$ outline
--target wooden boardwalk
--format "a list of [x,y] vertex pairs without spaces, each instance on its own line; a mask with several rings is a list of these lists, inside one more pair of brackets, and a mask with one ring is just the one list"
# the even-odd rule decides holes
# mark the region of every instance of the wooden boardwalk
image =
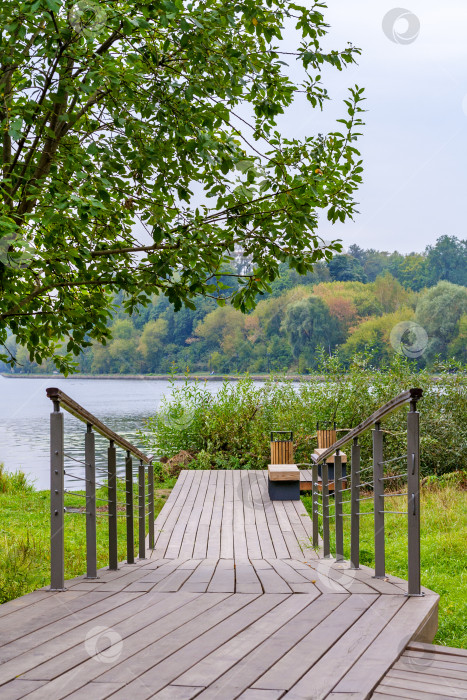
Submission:
[[311,522],[301,502],[270,502],[267,493],[267,475],[259,471],[183,471],[156,522],[155,548],[134,565],[122,564],[118,571],[101,570],[96,581],[81,577],[67,582],[66,592],[38,591],[0,606],[0,698],[98,700],[109,697],[121,700],[189,700],[193,698],[258,700],[331,698],[341,700],[370,697],[378,685],[376,696],[423,698],[467,697],[465,655],[453,671],[453,661],[435,658],[435,675],[452,673],[456,695],[443,695],[438,689],[451,687],[434,682],[432,693],[424,676],[417,692],[406,678],[405,657],[397,661],[411,641],[431,641],[437,614],[438,596],[428,590],[423,597],[405,597],[406,583],[394,577],[375,579],[371,569],[349,570],[348,564],[320,558],[310,545]]

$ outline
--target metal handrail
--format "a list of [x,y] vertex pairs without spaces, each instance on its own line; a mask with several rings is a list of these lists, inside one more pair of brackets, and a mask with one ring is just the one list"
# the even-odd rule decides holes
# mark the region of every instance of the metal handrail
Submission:
[[316,465],[326,460],[326,458],[351,441],[359,436],[373,425],[381,421],[385,417],[405,404],[412,401],[418,401],[423,396],[423,390],[420,388],[412,388],[401,393],[378,409],[364,421],[354,428],[319,455],[316,459],[311,454],[311,458]]
[[[125,503],[127,564],[135,563],[134,540],[134,506],[137,505],[138,539],[138,549],[139,559],[146,559],[146,516],[148,516],[148,541],[150,550],[154,548],[154,473],[153,458],[145,454],[124,438],[113,431],[82,406],[57,388],[47,388],[47,396],[53,401],[53,411],[50,416],[51,463],[50,477],[51,573],[51,590],[59,591],[65,589],[65,548],[64,533],[65,527],[64,514],[70,512],[65,506],[64,498],[67,491],[64,482],[65,475],[85,483],[86,508],[82,513],[86,518],[86,579],[98,579],[97,564],[97,536],[96,525],[98,517],[108,517],[108,561],[110,570],[118,570],[118,540],[117,517],[121,515],[117,511],[117,470],[116,447],[125,450]],[[61,407],[87,425],[84,440],[84,460],[76,459],[65,453],[64,416]],[[95,435],[93,429],[109,441],[107,456],[108,499],[96,498],[96,486],[105,486],[96,480]],[[64,467],[66,457],[82,465],[83,475],[69,474]],[[133,456],[139,460],[137,480],[138,491],[135,505],[133,491]],[[108,502],[108,513],[98,513],[96,506],[97,501]]]
[[139,449],[124,438],[109,428],[96,417],[58,388],[46,388],[47,396],[54,402],[59,402],[64,409],[78,419],[87,424],[92,425],[96,432],[106,438],[144,462],[145,464],[149,464],[153,459],[152,455],[149,456],[140,451]]
[[[324,559],[330,557],[330,518],[334,519],[335,535],[335,561],[344,561],[344,537],[343,518],[350,518],[350,569],[358,569],[360,565],[360,517],[364,515],[374,515],[374,540],[375,578],[385,578],[385,513],[407,515],[408,549],[408,581],[407,596],[422,596],[420,576],[420,435],[417,403],[423,394],[421,389],[413,388],[400,394],[380,408],[355,428],[320,454],[317,458],[312,458],[313,546],[319,547],[319,517],[322,517],[322,551]],[[407,448],[405,454],[391,459],[384,460],[384,432],[381,428],[381,420],[410,401],[410,409],[407,415]],[[374,425],[372,440],[373,465],[361,470],[359,436]],[[350,487],[343,489],[342,458],[339,449],[352,440],[351,457]],[[407,511],[385,510],[385,498],[392,495],[407,498]],[[385,493],[385,482],[407,479],[407,491],[394,494]],[[334,505],[330,500],[327,457],[333,454]],[[396,463],[406,459],[406,467],[404,473],[385,475],[385,466],[391,464],[397,469],[402,469]],[[321,463],[322,476],[321,511],[319,507],[317,475]],[[361,501],[373,500],[373,511],[361,511]],[[373,488],[373,496],[360,497],[361,492],[367,485]],[[371,470],[373,475],[365,475],[366,482],[361,483],[360,474]],[[351,513],[343,513],[343,506],[350,503]],[[350,491],[350,499],[344,500],[344,491]],[[333,504],[335,513],[329,511]]]

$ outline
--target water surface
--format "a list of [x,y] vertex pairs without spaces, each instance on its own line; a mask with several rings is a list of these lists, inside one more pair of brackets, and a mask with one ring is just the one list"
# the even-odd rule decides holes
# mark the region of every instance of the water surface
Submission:
[[[0,376],[0,460],[8,471],[22,470],[31,477],[37,489],[49,489],[49,416],[53,406],[46,394],[46,387],[58,387],[115,431],[146,452],[136,431],[144,427],[144,421],[155,413],[164,394],[170,394],[170,383],[165,380],[147,380],[56,378],[45,378],[38,376],[11,378]],[[82,476],[82,461],[84,457],[84,434],[87,426],[65,411],[65,452],[79,462],[67,457],[65,467],[67,472]],[[106,463],[108,441],[96,434],[96,465],[102,470]],[[118,472],[123,473],[125,452],[117,448]],[[221,382],[207,382],[207,390],[215,392],[220,388]],[[78,481],[67,478],[67,488],[82,486]]]

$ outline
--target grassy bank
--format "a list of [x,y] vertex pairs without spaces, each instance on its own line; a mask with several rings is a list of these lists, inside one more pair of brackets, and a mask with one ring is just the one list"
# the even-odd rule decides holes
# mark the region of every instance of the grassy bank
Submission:
[[[421,578],[422,584],[440,595],[439,628],[434,643],[455,647],[467,648],[467,554],[466,550],[467,534],[467,490],[462,490],[460,482],[451,484],[447,479],[441,482],[434,480],[423,487],[421,493]],[[386,572],[407,579],[407,522],[404,516],[387,514],[385,518],[386,538]],[[374,544],[373,517],[360,518],[360,543],[361,564],[374,567]],[[345,557],[350,558],[350,518],[344,518]],[[401,505],[401,498],[387,498],[386,509],[394,511],[405,510]],[[363,511],[372,511],[372,500],[360,503]],[[311,515],[312,510],[311,497],[304,497],[303,502]],[[331,552],[335,551],[331,525]],[[350,507],[346,505],[343,512],[350,512]]]
[[[7,475],[0,464],[0,603],[20,596],[50,583],[50,496],[48,491],[34,491],[22,473]],[[65,579],[86,573],[85,518],[83,514],[65,514]],[[97,507],[101,513],[97,525],[97,559],[98,567],[108,566],[108,520],[104,507]],[[156,483],[155,515],[159,513],[175,480]],[[119,561],[126,559],[126,518],[118,517],[118,551]],[[74,495],[66,495],[66,506],[84,511],[83,491],[79,491]],[[118,501],[124,502],[123,483],[119,480]],[[100,488],[96,493],[97,498],[107,499],[107,489]],[[138,550],[138,530],[135,522],[135,554]],[[137,518],[137,495],[135,487],[135,518]],[[119,513],[124,516],[124,509],[119,505]],[[98,506],[103,504],[98,500]]]

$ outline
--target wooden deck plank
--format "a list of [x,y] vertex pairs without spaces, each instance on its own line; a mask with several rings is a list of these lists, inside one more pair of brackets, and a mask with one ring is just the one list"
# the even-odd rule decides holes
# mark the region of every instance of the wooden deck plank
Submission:
[[418,642],[410,642],[407,647],[407,650],[419,651],[423,652],[444,654],[447,655],[465,657],[463,658],[467,659],[467,649],[455,648],[439,645],[429,644]]
[[248,552],[246,535],[245,530],[244,501],[243,503],[243,490],[241,480],[241,472],[237,470],[232,471],[233,489],[233,524],[234,546],[234,558],[244,560],[248,558]]
[[305,512],[303,517],[299,515],[292,501],[284,501],[283,504],[298,543],[304,554],[306,559],[311,558],[316,559],[316,555],[312,547],[312,541],[304,525],[305,518],[311,523],[310,519],[307,513]]
[[268,559],[268,561],[271,565],[290,587],[293,584],[303,584],[312,585],[315,589],[315,590],[318,595],[318,589],[306,578],[298,571],[289,564],[287,560],[273,559]]
[[15,679],[4,685],[0,689],[1,696],[2,700],[18,700],[44,685],[47,681],[35,681],[19,679]]
[[152,700],[191,700],[197,696],[203,689],[203,687],[192,687],[176,685],[169,685],[152,696]]
[[[164,656],[166,652],[170,656],[170,649],[177,649],[220,620],[251,600],[248,596],[240,596],[240,601],[234,601],[234,605],[224,599],[232,597],[225,594],[206,594],[197,597],[181,607],[176,608],[159,620],[135,632],[131,624],[113,626],[113,630],[122,636],[124,642],[117,658],[107,660],[105,664],[97,663],[94,657],[89,655],[82,645],[58,656],[56,662],[59,667],[55,672],[48,668],[44,671],[54,679],[47,685],[48,696],[58,700],[93,680],[100,682],[120,682],[121,676],[130,681],[136,676],[131,670],[147,664],[143,659],[154,652],[157,663],[157,654]],[[31,675],[43,675],[44,667],[40,665]],[[175,600],[182,594],[167,594]],[[131,643],[125,643],[126,636],[131,639]]]
[[389,686],[395,688],[401,688],[404,692],[409,691],[422,691],[427,693],[431,693],[435,695],[444,695],[450,698],[467,698],[467,689],[459,688],[451,686],[447,686],[440,683],[422,682],[419,679],[415,680],[410,680],[407,678],[399,678],[392,676],[382,680],[378,690],[380,690],[385,686]]
[[261,583],[265,593],[292,593],[292,589],[290,587],[268,562],[267,560],[252,560],[252,564]]
[[260,533],[259,542],[262,554],[262,557],[276,557],[276,552],[264,505],[265,500],[263,491],[264,489],[264,479],[261,471],[255,470],[249,474],[252,499],[254,506],[253,510],[256,524],[257,532]]
[[346,588],[336,581],[330,580],[326,575],[326,568],[322,569],[312,568],[312,561],[299,561],[292,559],[287,562],[300,573],[305,578],[316,586],[320,592],[324,594],[328,593],[345,594],[349,592]]
[[408,598],[400,610],[378,636],[373,643],[335,687],[333,692],[363,692],[370,693],[400,654],[401,650],[411,640],[418,628],[422,626],[433,607],[432,595],[424,598]]
[[[114,695],[115,700],[129,699],[138,700],[151,697],[156,692],[168,684],[173,682],[175,678],[226,642],[237,635],[244,629],[263,616],[283,600],[283,595],[261,595],[237,612],[231,615],[221,623],[199,636],[193,641],[187,644],[171,655],[155,664],[152,656],[146,655],[145,662],[146,668],[144,672]],[[247,598],[249,594],[241,594],[230,597],[243,599]],[[117,679],[121,681],[120,666],[115,672]]]
[[111,695],[120,688],[120,685],[115,683],[109,682],[103,683],[91,682],[66,697],[70,700],[103,700]]
[[[309,700],[311,692],[313,700],[320,700],[328,695],[342,677],[353,665],[373,641],[382,629],[400,609],[404,602],[398,595],[390,598],[378,597],[373,603],[362,615],[312,667],[285,696],[288,700]],[[335,663],[338,658],[339,664]]]
[[98,593],[88,593],[88,606],[49,625],[43,625],[38,629],[15,640],[0,648],[0,664],[4,664],[9,660],[59,636],[72,628],[88,623],[93,620],[128,602],[138,600],[137,609],[147,606],[152,605],[152,598],[147,599],[125,593],[111,594],[104,596]]
[[203,472],[194,469],[194,474],[191,486],[181,508],[176,522],[173,528],[164,558],[171,558],[175,559],[180,557],[180,551],[185,533],[187,527],[196,501],[197,496],[202,484]]
[[232,700],[248,688],[261,676],[316,627],[331,613],[341,605],[349,596],[330,595],[320,597],[311,601],[297,617],[292,619],[228,671],[220,677],[200,694],[200,700]]
[[[452,696],[429,693],[431,692],[416,691],[394,687],[386,686],[380,686],[377,692],[373,693],[371,697],[374,698],[383,698],[384,700],[388,700],[388,698],[398,698],[398,700],[404,699],[413,700],[443,700],[446,698],[452,698]],[[347,695],[336,694],[332,696],[338,699],[347,698]],[[354,697],[362,697],[355,694],[354,694]]]
[[235,589],[234,559],[220,559],[217,564],[216,569],[209,584],[208,589],[209,592],[229,592],[233,593]]
[[0,605],[0,618],[13,613],[22,611],[27,607],[35,604],[41,600],[52,597],[54,595],[59,595],[59,592],[55,593],[45,589],[37,590],[16,599],[8,601]]
[[233,559],[234,555],[233,521],[233,486],[232,471],[226,471],[225,474],[224,495],[222,519],[221,533],[220,554],[221,559]]
[[467,661],[464,656],[448,655],[436,652],[421,652],[413,650],[409,646],[404,652],[403,657],[415,666],[430,663],[436,663],[446,667],[460,670],[467,668]]
[[178,478],[165,503],[155,520],[155,531],[154,535],[155,545],[157,545],[159,537],[165,526],[182,490],[187,488],[185,482],[189,474],[189,470],[182,470],[180,473]]
[[249,560],[241,560],[235,559],[235,593],[262,593],[263,591],[261,583],[252,565]]
[[209,473],[209,479],[204,503],[195,540],[193,552],[193,558],[203,560],[207,558],[208,544],[209,534],[215,499],[218,472],[212,469]]
[[158,583],[154,588],[155,591],[159,591],[174,592],[179,590],[182,586],[193,574],[193,568],[183,568],[183,565],[174,571],[167,577]]
[[209,530],[207,549],[207,559],[218,559],[220,556],[221,532],[223,515],[224,493],[225,487],[225,471],[216,472],[216,488],[212,513]]
[[239,700],[277,700],[283,695],[283,691],[262,690],[254,689],[248,689],[243,694],[239,696]]
[[54,596],[44,599],[32,606],[28,606],[27,614],[20,616],[7,616],[3,618],[1,626],[0,647],[47,625],[59,620],[64,617],[89,606],[95,599],[89,600],[84,591],[64,591],[59,597]]
[[206,656],[184,673],[177,678],[174,682],[181,685],[202,685],[209,686],[216,680],[278,630],[299,614],[310,602],[306,596],[291,596],[281,601],[271,611],[265,614],[258,620],[210,654]]
[[[90,656],[84,651],[83,642],[87,636],[92,635],[98,629],[114,628],[118,619],[119,629],[124,633],[128,626],[125,622],[129,621],[131,630],[136,631],[169,614],[174,610],[178,610],[196,599],[197,594],[188,594],[177,599],[168,598],[166,594],[150,594],[120,605],[118,611],[109,611],[81,625],[69,628],[60,635],[12,658],[0,666],[0,684],[41,666],[47,676],[47,666],[44,670],[44,665],[50,663],[50,668],[54,668],[54,661],[57,657],[63,664],[63,658],[59,655],[66,654],[72,659],[70,668],[79,662],[79,658],[86,660]],[[63,666],[68,670],[66,658]],[[48,676],[43,680],[49,680]]]
[[179,554],[180,557],[194,558],[193,553],[203,510],[209,483],[210,471],[202,471],[201,476],[200,483],[194,504],[187,523],[181,544]]
[[172,503],[166,503],[161,512],[162,513],[167,505],[168,511],[164,514],[165,518],[159,522],[159,515],[155,522],[155,530],[157,537],[154,550],[154,557],[159,558],[164,558],[174,528],[177,522],[184,505],[185,499],[187,498],[194,479],[194,471],[186,470],[179,475],[184,475],[184,479],[180,489],[177,492]]
[[244,506],[245,528],[245,533],[247,542],[248,558],[253,559],[258,559],[262,557],[261,549],[254,510],[256,505],[253,500],[253,496],[251,490],[249,471],[246,470],[241,472],[242,495]]
[[283,503],[282,501],[271,501],[272,505],[274,509],[279,525],[282,536],[289,552],[289,558],[296,558],[300,559],[304,557],[304,554],[297,540]]
[[217,559],[205,559],[200,564],[187,581],[182,586],[181,590],[185,590],[202,592],[206,592],[217,565]]
[[407,671],[402,669],[393,668],[386,674],[385,679],[390,681],[394,678],[405,680],[409,680],[410,682],[431,685],[436,685],[446,687],[453,690],[458,689],[467,691],[467,681],[463,679],[459,679],[452,676],[447,677],[440,674],[436,675],[420,672]]
[[376,596],[352,595],[329,615],[291,650],[287,653],[268,671],[253,684],[253,688],[290,690],[299,680],[316,662],[364,613],[374,602]]
[[396,669],[418,673],[418,672],[431,674],[444,677],[456,678],[467,681],[467,666],[464,667],[454,664],[445,663],[434,661],[430,658],[428,658],[421,663],[414,663],[413,658],[407,657],[406,658],[404,653],[397,662],[392,667],[392,669]]
[[[262,507],[264,511],[275,553],[275,558],[289,558],[289,551],[286,542],[279,526],[275,510],[273,504],[269,498],[267,487],[267,479],[265,471],[256,471],[256,477],[261,497]],[[267,551],[262,554],[267,558]]]

